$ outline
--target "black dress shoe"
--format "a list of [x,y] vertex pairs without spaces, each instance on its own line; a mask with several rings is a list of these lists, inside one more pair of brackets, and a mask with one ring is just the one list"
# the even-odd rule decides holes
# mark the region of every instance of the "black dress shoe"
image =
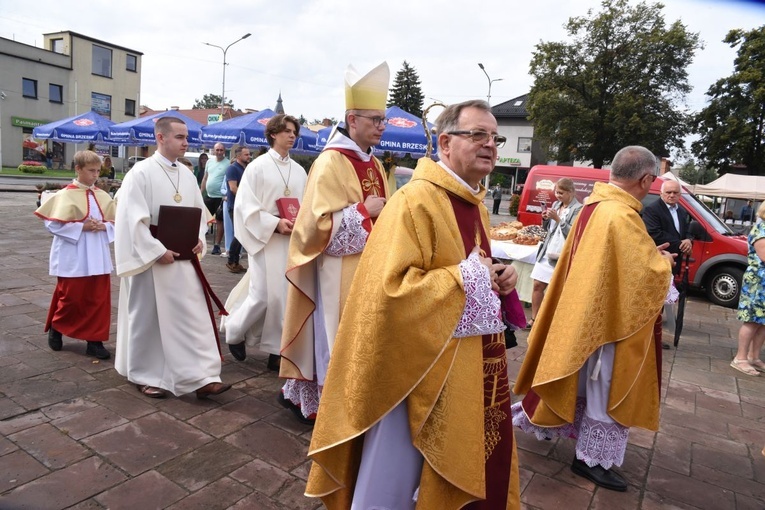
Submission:
[[218,395],[230,389],[231,385],[218,382],[212,382],[196,390],[196,397],[199,399],[204,399],[212,395]]
[[276,371],[278,372],[280,368],[280,361],[281,357],[280,355],[270,354],[268,360],[267,364],[267,368],[272,371]]
[[279,391],[277,398],[278,403],[284,407],[292,412],[299,422],[308,425],[313,426],[315,423],[315,419],[306,418],[299,407],[289,400],[285,398],[283,392]]
[[670,350],[671,348],[670,344],[666,342],[662,342],[662,348],[665,350]]
[[236,360],[240,361],[244,361],[246,358],[246,346],[245,342],[242,342],[238,344],[228,344],[228,348],[230,352]]
[[599,465],[590,468],[584,461],[575,458],[571,466],[572,472],[589,480],[595,484],[606,489],[622,492],[627,490],[628,485],[622,476],[612,470],[606,469]]
[[110,358],[110,353],[104,347],[102,342],[88,341],[86,349],[86,355],[93,356],[99,359],[105,360]]
[[48,332],[48,344],[50,348],[54,351],[61,351],[63,343],[62,338],[62,334],[56,330],[51,326]]

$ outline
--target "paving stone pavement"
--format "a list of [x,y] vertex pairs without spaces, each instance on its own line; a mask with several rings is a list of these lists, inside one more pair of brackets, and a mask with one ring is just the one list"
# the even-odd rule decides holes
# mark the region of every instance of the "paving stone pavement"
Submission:
[[[323,508],[320,502],[302,496],[309,467],[305,457],[312,430],[298,423],[274,401],[281,381],[266,368],[266,355],[253,351],[243,364],[226,354],[221,378],[235,386],[231,391],[201,402],[192,395],[158,401],[143,397],[113,369],[112,360],[99,362],[85,356],[83,343],[65,338],[63,351],[50,351],[42,329],[55,279],[47,275],[50,237],[33,214],[35,195],[31,193],[0,192],[0,223],[3,227],[3,255],[0,259],[0,509],[151,509],[259,509],[282,510]],[[738,324],[732,311],[708,304],[702,297],[691,297],[687,307],[685,327],[679,350],[664,351],[661,429],[656,433],[633,429],[622,471],[631,484],[625,494],[602,490],[569,472],[574,443],[570,440],[541,441],[517,432],[523,509],[765,509],[765,458],[760,453],[765,443],[765,377],[748,377],[727,366],[734,352]],[[224,298],[241,277],[228,272],[221,257],[205,257],[203,267],[217,293]],[[519,346],[508,352],[511,379],[516,375],[525,353],[525,333],[520,333]],[[113,277],[112,341],[116,325],[118,279]]]

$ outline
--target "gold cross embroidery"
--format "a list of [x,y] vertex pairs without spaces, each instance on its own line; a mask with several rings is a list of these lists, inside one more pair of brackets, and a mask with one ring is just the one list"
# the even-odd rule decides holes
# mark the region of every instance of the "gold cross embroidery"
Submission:
[[375,196],[382,196],[382,188],[376,172],[373,169],[369,168],[367,170],[367,178],[362,180],[361,184],[364,191],[369,193]]

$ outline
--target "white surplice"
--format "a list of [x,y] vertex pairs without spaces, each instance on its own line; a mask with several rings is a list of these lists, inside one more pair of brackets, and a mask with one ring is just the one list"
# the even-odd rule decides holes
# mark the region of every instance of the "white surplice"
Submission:
[[[49,275],[60,277],[83,277],[97,275],[110,274],[113,269],[109,245],[114,239],[114,225],[110,222],[105,223],[106,231],[87,232],[83,231],[84,222],[77,221],[67,222],[45,220],[44,225],[54,236],[50,252]],[[88,193],[90,217],[103,223],[104,219],[93,195]]]
[[275,232],[280,218],[276,204],[276,200],[285,196],[285,188],[289,188],[291,198],[302,199],[307,177],[306,170],[290,158],[283,159],[272,149],[251,162],[245,170],[237,191],[234,209],[234,229],[236,236],[248,253],[249,269],[230,294],[225,306],[230,315],[221,320],[221,331],[225,331],[227,344],[237,344],[243,341],[249,346],[270,354],[279,354],[288,283],[285,276],[290,237]]
[[[171,264],[154,264],[167,250],[150,232],[149,225],[156,225],[160,205],[198,207],[202,209],[198,237],[204,241],[208,216],[195,178],[182,164],[172,168],[166,159],[156,153],[151,157],[136,164],[126,176],[116,197],[115,245],[116,271],[121,278],[115,363],[115,369],[133,383],[161,388],[178,395],[189,393],[211,382],[220,382],[221,361],[216,344],[214,327],[210,318],[201,283],[190,261],[176,261]],[[175,202],[176,187],[182,198],[180,203]]]

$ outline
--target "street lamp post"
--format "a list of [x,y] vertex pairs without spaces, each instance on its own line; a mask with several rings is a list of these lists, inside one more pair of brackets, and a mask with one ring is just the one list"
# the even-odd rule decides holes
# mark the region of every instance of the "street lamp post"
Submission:
[[226,59],[226,55],[229,48],[238,42],[243,40],[251,36],[251,33],[247,33],[241,37],[224,48],[220,46],[205,42],[203,44],[221,49],[223,53],[223,75],[222,84],[221,107],[221,120],[223,120],[224,109],[225,103],[225,86],[226,66],[227,64]]
[[488,85],[487,102],[491,103],[490,102],[491,92],[491,86],[493,82],[498,81],[502,81],[503,79],[502,78],[492,79],[489,76],[482,63],[478,63],[479,68],[483,71],[486,76],[488,81]]

